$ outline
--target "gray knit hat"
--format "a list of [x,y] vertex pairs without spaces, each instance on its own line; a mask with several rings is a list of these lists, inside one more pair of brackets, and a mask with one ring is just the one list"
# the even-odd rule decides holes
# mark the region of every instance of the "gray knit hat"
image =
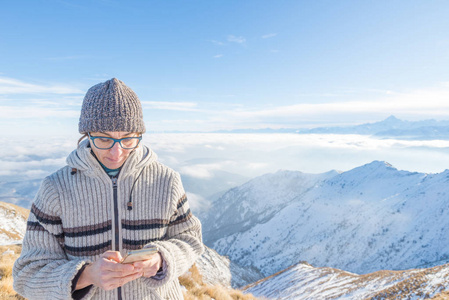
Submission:
[[83,134],[89,132],[119,131],[145,133],[145,127],[143,117],[141,104],[136,94],[127,86],[121,81],[113,77],[112,79],[94,86],[89,89],[86,94],[83,101],[79,123],[79,132]]

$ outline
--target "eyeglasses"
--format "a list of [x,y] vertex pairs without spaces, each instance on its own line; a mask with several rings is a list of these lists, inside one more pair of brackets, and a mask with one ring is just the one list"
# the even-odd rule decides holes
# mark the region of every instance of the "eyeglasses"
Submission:
[[112,148],[115,144],[115,143],[119,143],[122,148],[128,150],[135,149],[138,145],[140,142],[142,138],[142,136],[136,137],[128,137],[119,139],[115,139],[110,137],[96,136],[91,136],[89,132],[88,135],[95,147],[102,150],[107,150]]

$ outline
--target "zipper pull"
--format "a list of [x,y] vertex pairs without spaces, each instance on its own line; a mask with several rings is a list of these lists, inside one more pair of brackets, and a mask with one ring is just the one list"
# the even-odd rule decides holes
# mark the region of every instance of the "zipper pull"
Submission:
[[117,188],[117,180],[119,180],[115,177],[110,178],[112,179],[113,188]]

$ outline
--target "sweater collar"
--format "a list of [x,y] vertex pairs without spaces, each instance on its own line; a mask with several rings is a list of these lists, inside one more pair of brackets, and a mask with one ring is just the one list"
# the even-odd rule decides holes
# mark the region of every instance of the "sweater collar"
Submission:
[[[87,176],[93,177],[100,176],[102,172],[104,174],[103,168],[95,157],[90,154],[91,149],[88,147],[89,141],[87,140],[83,140],[78,147],[68,157],[66,161],[69,167],[74,168],[80,171],[85,171]],[[151,149],[141,143],[136,149],[132,151],[121,168],[120,177],[128,175],[156,161],[157,160],[157,156]]]

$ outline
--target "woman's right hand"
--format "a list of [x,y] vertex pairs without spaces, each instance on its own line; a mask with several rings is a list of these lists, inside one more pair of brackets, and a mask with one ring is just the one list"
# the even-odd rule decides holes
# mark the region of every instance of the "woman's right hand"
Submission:
[[81,289],[92,284],[105,290],[111,290],[119,287],[130,281],[137,279],[143,275],[143,271],[141,268],[135,267],[131,264],[121,264],[120,262],[122,258],[120,252],[114,251],[107,251],[102,254],[98,260],[93,263],[86,266],[77,282],[75,290]]

